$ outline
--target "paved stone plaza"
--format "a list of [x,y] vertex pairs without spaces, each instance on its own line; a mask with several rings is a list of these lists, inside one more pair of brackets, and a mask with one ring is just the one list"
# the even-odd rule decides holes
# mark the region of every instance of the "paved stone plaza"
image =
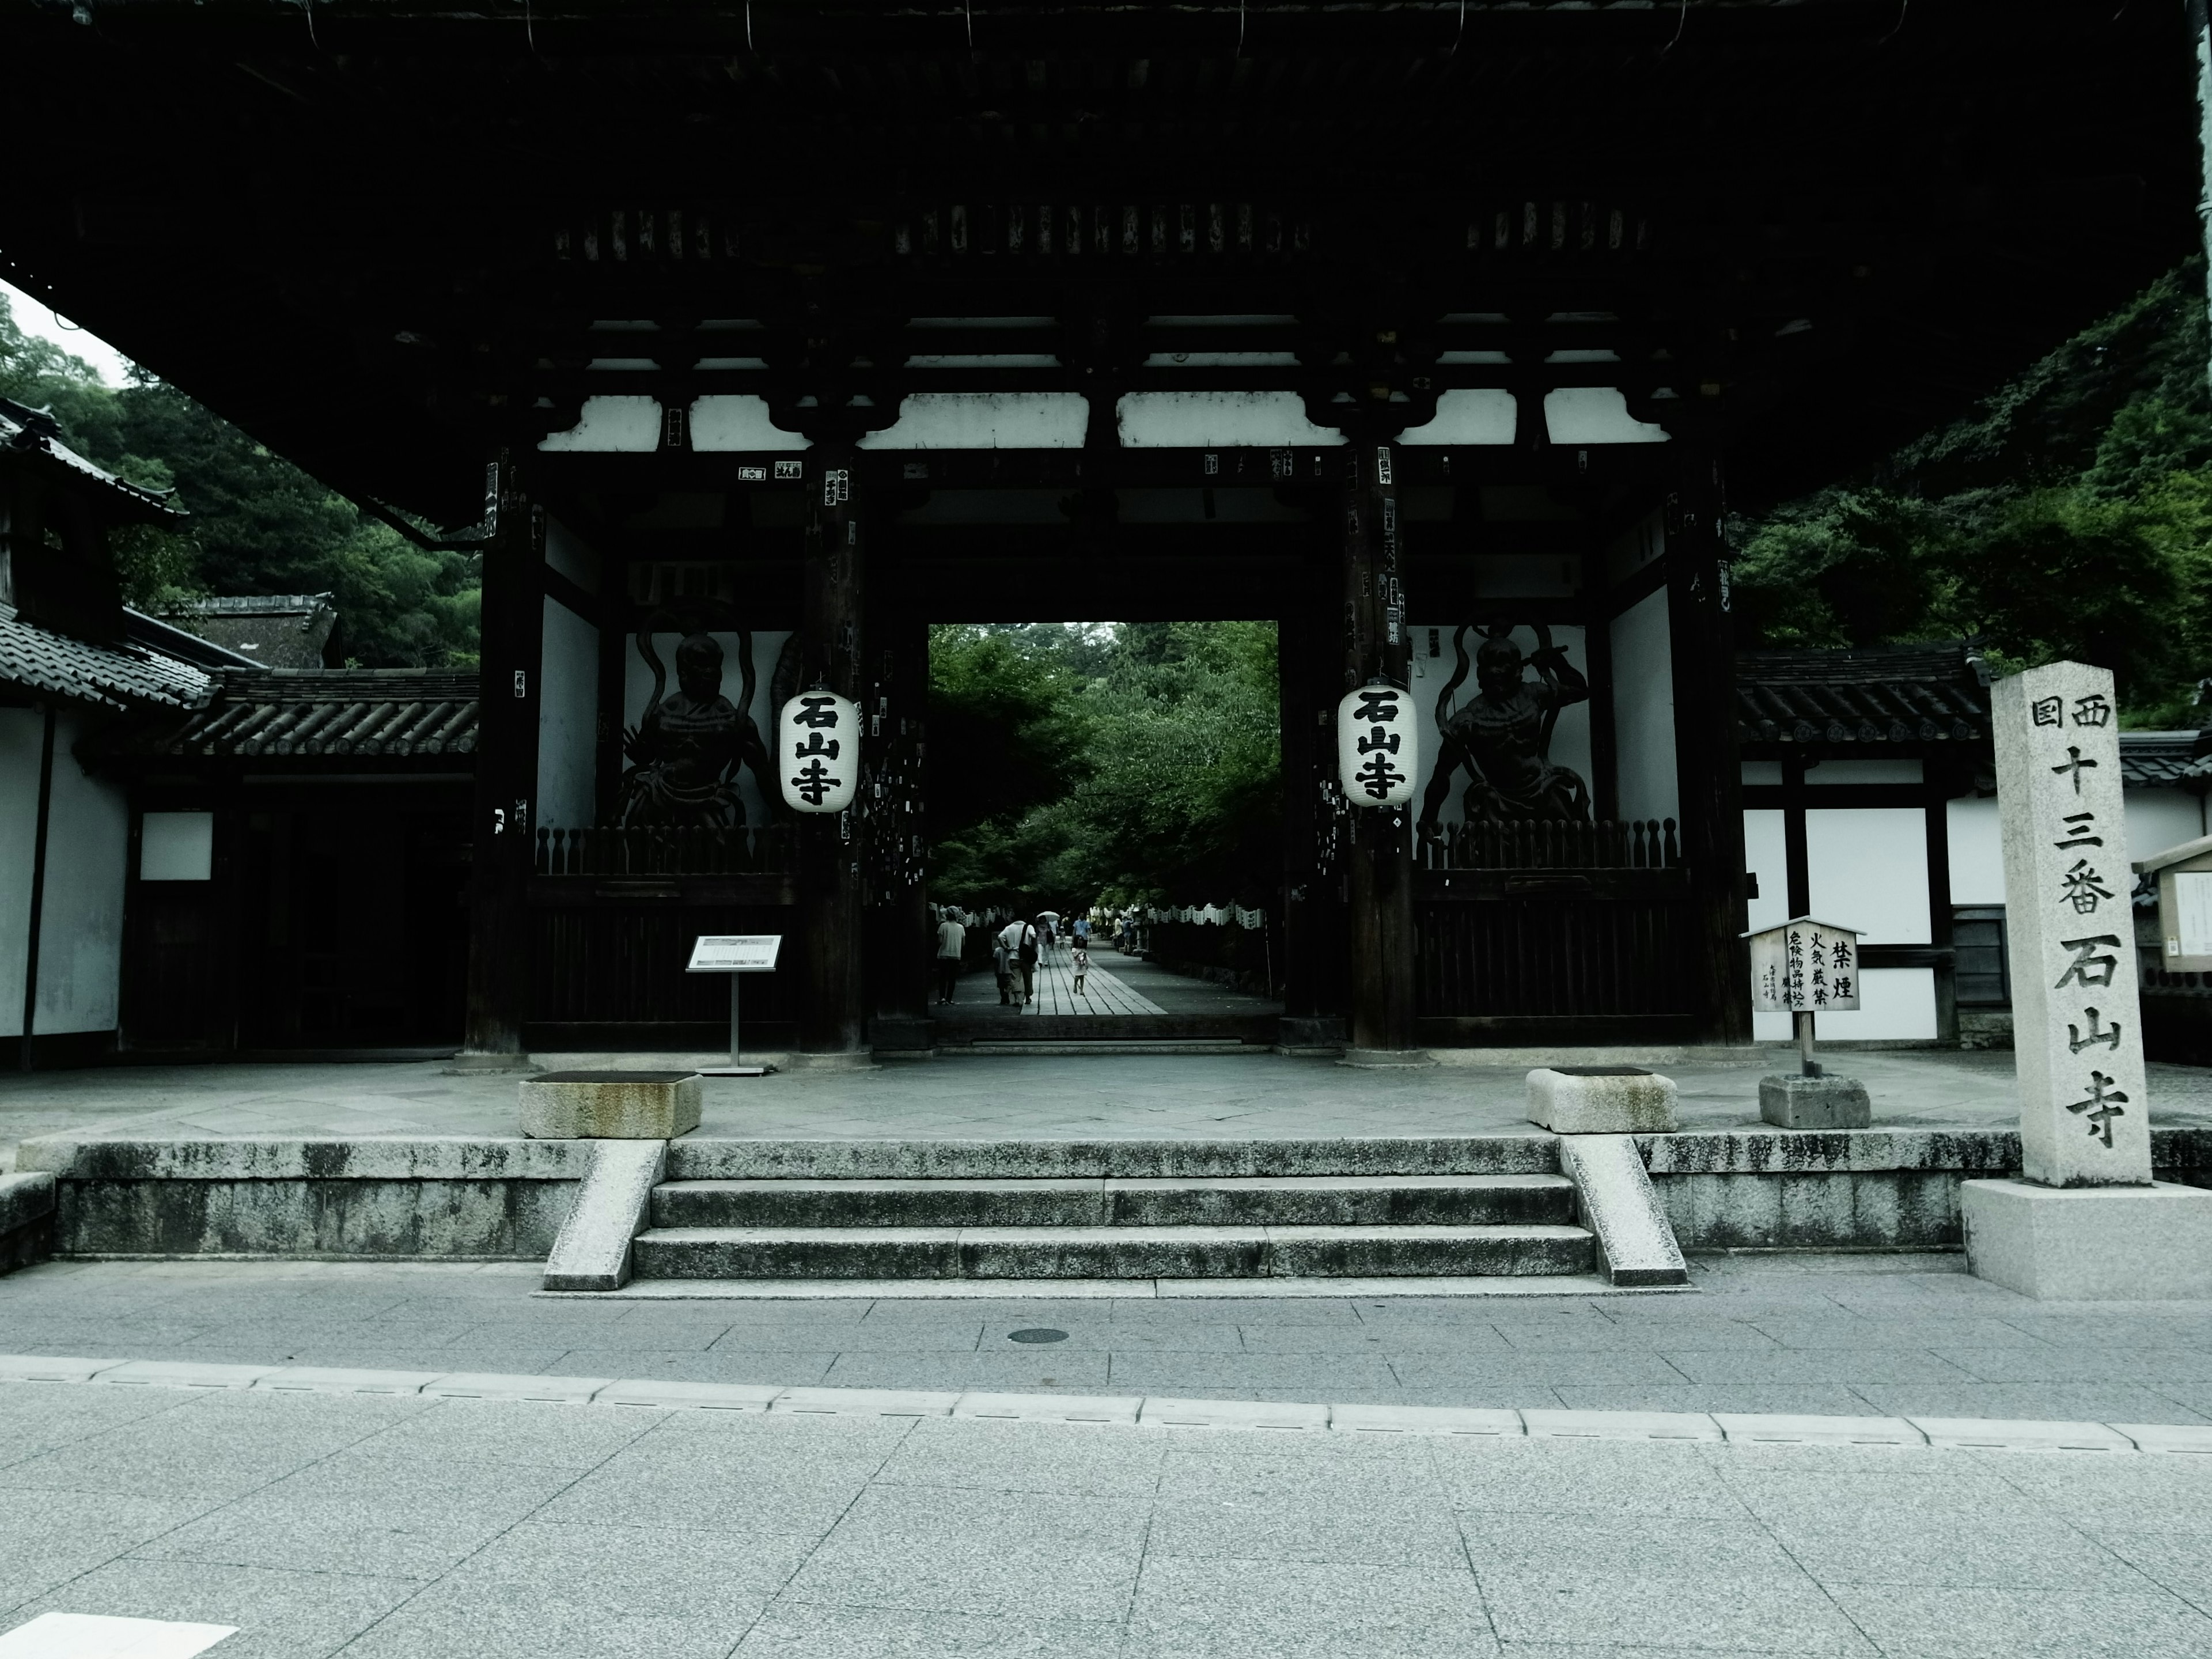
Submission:
[[[0,1383],[0,1637],[47,1610],[236,1626],[215,1656],[1477,1656],[1604,1659],[1675,1653],[2158,1656],[2212,1651],[2212,1455],[1317,1432],[878,1415],[862,1395],[833,1415],[15,1381]],[[2037,1303],[1967,1276],[1956,1253],[1692,1256],[1690,1293],[1407,1297],[604,1298],[539,1294],[539,1263],[48,1262],[0,1279],[0,1353],[844,1389],[1411,1407],[2212,1425],[2212,1304]],[[1374,1075],[1282,1056],[956,1059],[849,1077],[709,1080],[704,1135],[1171,1138],[1520,1130],[1522,1072],[1497,1065]],[[5,1140],[67,1128],[151,1136],[513,1134],[515,1081],[417,1065],[113,1069],[0,1081]],[[2012,1112],[2010,1056],[1868,1050],[1833,1057],[1869,1084],[1878,1126],[2003,1127]],[[1780,1057],[1722,1053],[1668,1059],[1688,1128],[1756,1124],[1756,1082]],[[2212,1076],[2154,1066],[2154,1122],[2212,1122]]]
[[[2212,1421],[2212,1304],[2039,1304],[1966,1276],[1959,1255],[1790,1255],[1692,1259],[1693,1294],[1463,1298],[630,1300],[541,1296],[537,1264],[50,1263],[0,1279],[0,1352],[205,1361],[561,1374],[798,1386],[1000,1390],[1468,1407],[1944,1416],[2195,1424]],[[1064,1341],[1016,1344],[1008,1333],[1037,1328],[1066,1332]]]
[[[702,1137],[863,1139],[1250,1138],[1462,1134],[1528,1130],[1524,1076],[1540,1055],[1497,1064],[1494,1051],[1443,1051],[1434,1069],[1376,1073],[1281,1055],[978,1056],[890,1065],[870,1073],[706,1079]],[[442,1061],[375,1065],[227,1065],[120,1067],[0,1077],[0,1170],[22,1139],[71,1129],[147,1137],[515,1135],[515,1073],[449,1076]],[[1829,1066],[1867,1083],[1876,1127],[2015,1127],[2018,1110],[2010,1053],[1826,1048]],[[1759,1050],[1648,1051],[1638,1058],[1678,1080],[1684,1128],[1759,1128],[1759,1079],[1795,1064],[1795,1049],[1771,1044]],[[2152,1065],[2151,1121],[2154,1125],[2212,1126],[2212,1069]],[[536,1055],[546,1068],[721,1063],[724,1056]]]
[[1682,1653],[2183,1659],[2212,1649],[2212,1456],[1234,1429],[706,1410],[52,1382],[0,1382],[0,1631],[51,1610],[234,1626],[221,1659],[438,1659],[503,1653],[561,1658],[884,1656],[1376,1659],[1618,1659]]

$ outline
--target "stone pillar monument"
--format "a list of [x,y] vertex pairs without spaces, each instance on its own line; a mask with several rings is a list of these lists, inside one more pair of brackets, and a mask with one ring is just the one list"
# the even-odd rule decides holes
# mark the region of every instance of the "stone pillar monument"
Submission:
[[1970,1265],[1976,1274],[2032,1296],[2063,1298],[2159,1299],[2212,1296],[2212,1191],[2153,1182],[2146,1076],[2137,999],[2137,967],[2113,679],[2108,670],[2063,661],[2000,681],[1993,690],[1993,720],[2002,825],[2022,1146],[2022,1179],[1963,1182],[1962,1209]]

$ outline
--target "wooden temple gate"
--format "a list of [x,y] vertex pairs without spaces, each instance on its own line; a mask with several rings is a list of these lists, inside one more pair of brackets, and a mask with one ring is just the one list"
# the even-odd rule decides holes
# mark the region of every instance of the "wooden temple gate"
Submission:
[[[696,1044],[719,1020],[718,987],[676,970],[690,933],[770,927],[790,935],[789,966],[761,996],[763,1032],[826,1066],[927,1042],[924,968],[925,906],[926,621],[1276,617],[1282,629],[1285,1035],[1388,1060],[1432,1042],[1745,1038],[1749,1034],[1723,468],[1753,501],[1785,500],[1953,416],[1963,386],[1989,385],[2162,270],[2195,234],[2185,212],[2118,232],[2136,202],[2197,199],[2185,61],[2146,8],[2098,18],[2101,53],[2084,52],[2069,8],[2027,9],[2002,29],[1885,0],[1615,7],[990,0],[548,6],[526,17],[453,3],[216,9],[147,3],[11,9],[0,43],[42,67],[18,119],[18,188],[0,198],[9,273],[422,544],[483,558],[483,692],[471,870],[469,1049],[494,1065],[528,1047]],[[1404,685],[1475,746],[1441,811],[1348,811],[1328,789],[1337,699],[1374,678]],[[762,713],[798,684],[828,686],[861,705],[866,789],[854,814],[792,823],[770,811]],[[1510,753],[1513,686],[1454,708],[1435,634],[1561,644],[1585,698],[1563,753]],[[2070,238],[2021,181],[2040,179],[2112,234]],[[2005,87],[2004,106],[1953,119],[1960,85]],[[2140,66],[2172,57],[2179,97],[2148,94]]]

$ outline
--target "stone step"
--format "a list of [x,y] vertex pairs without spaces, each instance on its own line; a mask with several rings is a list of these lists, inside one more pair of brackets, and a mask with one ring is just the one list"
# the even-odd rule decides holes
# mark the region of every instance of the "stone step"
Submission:
[[1176,1179],[1336,1176],[1558,1174],[1558,1140],[1547,1133],[1530,1131],[1457,1136],[1278,1138],[1271,1139],[744,1139],[685,1135],[669,1143],[670,1180],[811,1180]]
[[1570,1224],[1575,1219],[1574,1188],[1563,1175],[1350,1176],[1213,1178],[915,1180],[698,1180],[662,1183],[653,1192],[650,1215],[654,1226],[696,1228],[1072,1227],[1480,1225],[1519,1223]]
[[1591,1235],[1578,1226],[1531,1224],[1485,1226],[1053,1227],[654,1228],[635,1240],[635,1263],[640,1279],[1193,1279],[1588,1274],[1595,1266]]

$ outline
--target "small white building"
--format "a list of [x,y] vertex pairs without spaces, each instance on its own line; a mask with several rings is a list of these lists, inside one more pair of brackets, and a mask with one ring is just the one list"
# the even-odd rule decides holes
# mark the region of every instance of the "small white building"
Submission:
[[181,517],[158,497],[113,477],[64,447],[54,422],[41,412],[0,398],[0,1065],[82,1064],[112,1049],[118,1023],[131,810],[125,787],[86,769],[77,754],[85,739],[125,716],[151,708],[187,709],[205,700],[211,683],[204,665],[228,655],[121,605],[106,536],[118,525],[171,522]]
[[[1737,699],[1752,927],[1813,912],[1862,930],[1862,1010],[1824,1018],[1821,1036],[1845,1041],[2008,1042],[2010,994],[2003,927],[2005,897],[1989,724],[1989,672],[1969,641],[1845,650],[1741,653],[1737,659]],[[2197,732],[2122,732],[2129,851],[2137,860],[2208,833],[2205,795],[2212,776]],[[1786,1017],[1761,1014],[1755,1023],[1761,1041],[1788,1037]]]

